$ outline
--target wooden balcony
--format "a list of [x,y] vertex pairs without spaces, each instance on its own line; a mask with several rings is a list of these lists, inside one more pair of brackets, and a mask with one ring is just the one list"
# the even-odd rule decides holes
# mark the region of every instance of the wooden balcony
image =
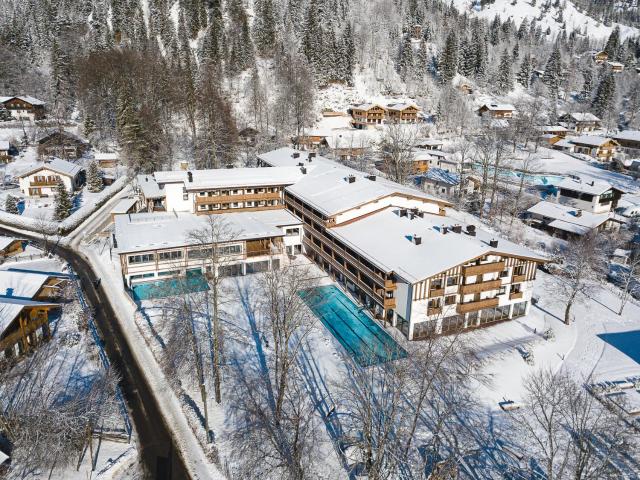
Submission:
[[439,307],[428,307],[427,310],[427,314],[428,316],[437,315],[442,313],[442,308],[441,306]]
[[473,284],[467,284],[461,285],[460,289],[460,293],[464,295],[469,294],[473,294],[492,290],[496,290],[500,288],[502,283],[500,279],[496,280],[475,283]]
[[41,181],[31,181],[30,183],[30,187],[54,187],[58,185],[60,181],[56,180],[45,180]]
[[511,300],[519,299],[523,298],[523,292],[512,292],[514,293],[510,293],[509,298]]
[[[219,209],[207,210],[197,210],[196,213],[198,215],[205,215],[225,213],[242,212],[249,212],[260,211],[273,210],[284,209],[284,205],[280,204],[278,205],[273,205],[257,207],[244,207]],[[157,208],[153,211],[165,211],[165,208],[157,209]]]
[[445,289],[443,288],[437,288],[433,289],[430,289],[429,292],[429,298],[435,297],[439,297],[444,295],[445,291]]
[[396,307],[396,299],[394,298],[386,298],[385,296],[383,304],[385,310],[386,309],[395,309]]
[[384,288],[387,290],[393,290],[397,289],[397,287],[396,283],[391,280],[387,279],[386,279],[384,283]]
[[471,276],[480,275],[488,273],[499,272],[505,269],[505,261],[499,261],[498,262],[494,262],[483,264],[478,265],[474,265],[463,267],[463,276]]
[[204,204],[227,203],[250,201],[260,201],[281,200],[281,196],[280,192],[271,192],[273,193],[229,195],[197,196],[195,197],[197,205]]
[[497,298],[492,298],[475,301],[463,303],[457,305],[457,313],[464,314],[470,312],[476,311],[487,308],[498,306],[500,300],[496,297]]
[[512,279],[512,283],[520,283],[526,281],[526,275],[514,275]]

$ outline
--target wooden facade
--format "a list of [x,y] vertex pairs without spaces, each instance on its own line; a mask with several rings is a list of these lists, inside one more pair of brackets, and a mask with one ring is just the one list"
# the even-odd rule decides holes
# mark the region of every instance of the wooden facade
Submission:
[[264,187],[242,187],[226,189],[212,189],[204,191],[198,191],[195,196],[195,213],[200,215],[205,214],[250,211],[280,209],[284,208],[283,194],[285,185],[280,186]]
[[91,148],[89,144],[74,135],[64,131],[56,131],[38,140],[38,145],[37,150],[39,157],[55,157],[63,159],[76,159],[80,157]]
[[23,252],[28,242],[25,240],[17,239],[13,239],[10,243],[1,250],[0,251],[0,257],[3,258],[11,257]]
[[29,352],[41,342],[49,338],[50,334],[49,325],[49,314],[52,309],[59,308],[54,304],[42,304],[24,306],[3,332],[0,333],[0,352],[3,352],[6,359],[10,359],[19,357]]
[[[45,118],[45,111],[44,104],[35,104],[25,99],[18,97],[13,97],[3,102],[3,105],[5,109],[12,113],[12,116],[21,119],[29,119],[31,115],[35,121]],[[21,116],[24,111],[25,117]]]
[[619,146],[618,142],[612,139],[607,139],[607,141],[598,145],[586,143],[582,143],[576,139],[571,140],[574,146],[574,152],[589,155],[604,161],[608,161],[612,160]]
[[348,112],[352,117],[352,123],[355,128],[365,128],[369,126],[380,125],[384,122],[386,114],[386,109],[380,105],[373,104],[369,105],[356,105],[351,107]]
[[391,123],[417,123],[419,110],[416,106],[412,105],[404,105],[406,104],[396,105],[392,104],[387,106],[386,113],[387,111],[387,121]]
[[478,114],[481,116],[488,116],[495,119],[507,119],[512,118],[514,113],[514,109],[510,108],[497,108],[491,107],[487,105],[482,105],[478,110]]

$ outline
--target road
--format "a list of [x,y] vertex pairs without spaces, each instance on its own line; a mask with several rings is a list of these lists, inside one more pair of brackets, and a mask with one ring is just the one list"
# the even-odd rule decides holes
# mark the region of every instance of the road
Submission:
[[[140,366],[135,361],[128,343],[125,339],[119,322],[114,320],[115,314],[107,296],[100,287],[96,290],[93,285],[93,281],[96,277],[89,263],[79,254],[69,248],[58,246],[54,253],[68,262],[80,278],[88,301],[94,309],[96,323],[104,342],[104,347],[112,366],[121,376],[120,386],[136,431],[141,451],[140,457],[147,470],[145,477],[160,480],[177,480],[189,478],[186,469],[162,416],[156,399],[153,395]],[[0,228],[0,235],[16,236],[15,232]],[[20,237],[25,237],[38,245],[39,239],[21,233]]]

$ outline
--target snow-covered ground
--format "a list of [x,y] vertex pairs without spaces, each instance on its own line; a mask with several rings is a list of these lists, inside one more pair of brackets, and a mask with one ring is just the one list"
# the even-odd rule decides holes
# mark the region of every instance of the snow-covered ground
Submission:
[[[515,0],[515,4],[510,0],[498,0],[480,10],[480,0],[453,0],[454,4],[462,11],[467,11],[490,21],[497,15],[503,20],[512,19],[518,27],[523,20],[538,19],[542,12],[541,7],[547,2],[539,1],[534,6],[530,0]],[[560,2],[567,7],[563,11],[562,19],[567,25],[567,34],[576,28],[581,34],[586,34],[600,40],[604,41],[617,24],[608,26],[588,16],[585,12],[579,11],[571,0]],[[553,34],[559,34],[563,23],[558,21],[559,9],[552,6],[536,24],[542,27],[543,32],[549,27]],[[621,37],[637,35],[638,31],[630,26],[620,25]]]
[[[42,358],[46,361],[43,369],[27,369],[27,375],[34,377],[43,373],[48,376],[48,382],[60,385],[55,391],[64,391],[66,395],[72,396],[76,394],[78,389],[86,389],[92,380],[103,368],[98,353],[98,349],[89,331],[80,327],[81,323],[82,309],[75,293],[75,288],[69,288],[66,294],[69,301],[63,303],[61,316],[54,316],[51,322],[52,339],[37,348],[36,355],[27,356],[10,369],[2,372],[3,378],[8,379],[16,372]],[[78,456],[70,461],[68,467],[64,467],[64,462],[59,462],[49,478],[58,479],[78,480],[93,477],[103,479],[140,478],[135,440],[129,444],[125,435],[119,440],[105,438],[99,439],[96,435],[91,451],[87,449],[78,465]],[[9,259],[0,266],[0,270],[19,269],[47,272],[66,272],[66,264],[56,257],[42,256],[42,252],[34,247],[28,246],[25,252],[14,258]],[[0,395],[2,406],[6,408],[6,402],[20,391],[12,382],[0,382]],[[105,429],[116,431],[124,431],[124,421],[120,413],[103,419]],[[8,392],[5,388],[16,388]]]

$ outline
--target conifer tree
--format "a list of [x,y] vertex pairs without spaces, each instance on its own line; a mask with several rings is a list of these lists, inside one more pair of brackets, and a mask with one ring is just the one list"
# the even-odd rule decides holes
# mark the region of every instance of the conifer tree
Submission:
[[518,82],[525,88],[529,88],[532,71],[531,55],[528,52],[524,57],[521,63],[519,73],[518,71],[517,78]]
[[513,89],[513,73],[511,67],[512,62],[511,57],[506,49],[505,49],[502,54],[497,73],[497,86],[499,89],[500,93],[505,94],[509,92]]
[[609,60],[616,60],[618,56],[618,51],[620,47],[621,42],[620,41],[620,29],[617,25],[613,30],[609,37],[604,49],[608,56]]
[[353,73],[355,66],[355,47],[351,23],[347,21],[342,37],[342,59],[341,63],[342,75],[342,80],[346,82],[349,86],[353,84]]
[[256,3],[256,15],[253,24],[253,38],[258,54],[263,57],[272,57],[276,44],[277,36],[276,21],[276,17],[272,0],[261,0]]
[[615,78],[612,72],[608,71],[604,75],[598,86],[592,103],[592,107],[599,118],[605,118],[612,110],[615,105],[616,91],[616,85]]
[[101,191],[103,187],[103,182],[101,173],[98,167],[98,163],[94,160],[89,163],[87,171],[87,183],[89,191],[95,193]]
[[61,221],[68,217],[71,213],[72,205],[71,199],[69,193],[63,183],[61,179],[56,187],[56,191],[54,203],[54,220]]
[[558,44],[556,44],[546,64],[545,71],[542,79],[555,99],[557,98],[559,90],[562,74],[562,62]]
[[8,213],[17,215],[18,213],[19,215],[18,203],[18,199],[12,195],[8,195],[5,201],[5,211]]
[[447,37],[444,50],[439,60],[439,71],[442,83],[450,83],[456,74],[458,66],[458,41],[456,33],[452,29]]
[[590,67],[583,72],[583,84],[580,95],[581,100],[586,101],[590,99],[592,94],[593,88],[593,71]]
[[411,75],[414,71],[414,53],[413,51],[411,38],[408,34],[404,36],[403,43],[401,48],[398,69],[402,79],[406,81]]

